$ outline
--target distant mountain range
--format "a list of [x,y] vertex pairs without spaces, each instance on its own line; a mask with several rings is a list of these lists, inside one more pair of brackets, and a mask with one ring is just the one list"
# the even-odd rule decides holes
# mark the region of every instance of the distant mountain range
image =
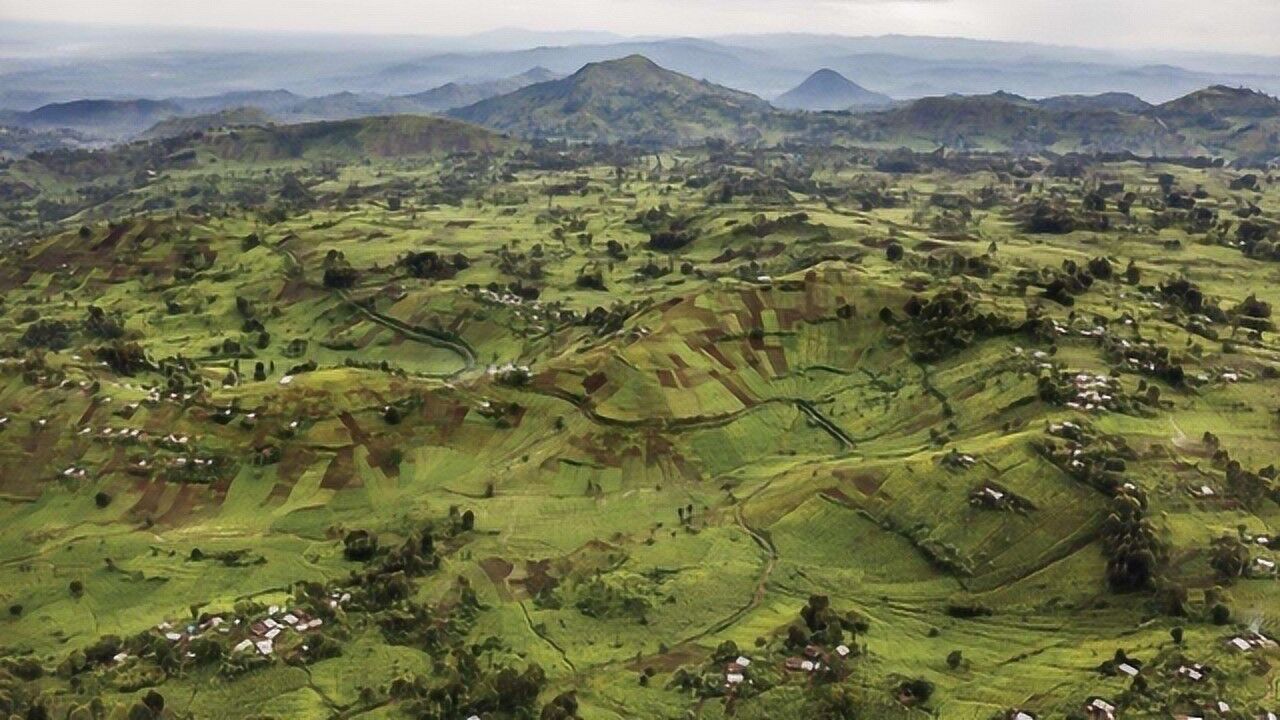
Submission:
[[[411,95],[452,83],[475,84],[508,78],[540,66],[561,77],[585,65],[639,53],[674,71],[772,99],[798,86],[817,68],[826,68],[898,100],[949,94],[987,94],[1000,90],[1036,98],[1121,92],[1158,104],[1210,85],[1244,86],[1280,94],[1280,57],[1145,51],[1109,51],[1036,44],[909,36],[849,37],[806,34],[741,35],[712,38],[623,38],[603,34],[502,32],[464,38],[231,33],[209,30],[166,38],[153,31],[110,30],[74,26],[36,27],[15,21],[0,28],[0,108],[23,111],[48,103],[103,96],[103,88],[110,88],[108,99],[187,97],[281,88],[308,98],[345,92],[386,97]],[[261,104],[238,102],[229,107]]]
[[892,104],[893,99],[886,95],[868,90],[850,80],[836,71],[825,68],[815,72],[798,86],[776,98],[773,104],[780,108],[816,111],[833,111],[859,108],[882,107]]
[[[308,98],[284,90],[240,91],[200,97],[176,97],[159,100],[142,99],[120,100],[97,99],[48,104],[27,112],[0,113],[0,124],[32,130],[68,129],[102,140],[159,137],[185,127],[192,129],[215,127],[219,124],[255,124],[268,121],[289,123],[401,114],[435,114],[558,77],[546,68],[536,67],[511,77],[470,83],[450,83],[421,93],[399,96],[389,96],[343,92]],[[243,113],[250,108],[259,114],[251,117]]]
[[[742,143],[798,142],[931,149],[938,147],[1021,152],[1129,152],[1152,155],[1214,155],[1259,164],[1280,156],[1280,100],[1254,90],[1214,85],[1154,106],[1130,94],[1068,95],[1034,99],[1005,91],[979,95],[946,95],[899,102],[869,91],[830,70],[819,71],[777,101],[781,105],[822,109],[820,113],[777,107],[755,95],[669,70],[641,55],[632,56],[588,64],[567,77],[542,80],[552,73],[540,67],[499,82],[460,84],[410,96],[368,96],[349,92],[309,99],[278,92],[180,100],[84,101],[47,106],[16,116],[17,123],[29,128],[121,133],[129,137],[162,138],[228,127],[371,116],[409,117],[443,111],[455,119],[521,138],[603,143],[624,142],[659,148],[720,140]],[[221,102],[260,102],[267,107],[235,107],[183,116],[187,109],[217,108]],[[47,147],[51,139],[12,135],[24,145]],[[447,107],[475,97],[485,98],[463,107]],[[858,107],[858,112],[828,109]],[[79,134],[71,145],[84,144]]]
[[[590,65],[564,79],[537,84],[449,112],[450,116],[519,136],[587,142],[626,142],[665,146],[715,139],[772,142],[787,140],[928,149],[943,145],[954,148],[1033,152],[1042,150],[1181,155],[1220,155],[1263,162],[1280,155],[1280,100],[1252,90],[1213,86],[1155,107],[1129,95],[1064,96],[1035,100],[1004,92],[973,96],[952,95],[919,99],[872,112],[819,114],[776,108],[755,96],[667,70],[639,55]],[[843,104],[850,99],[885,102],[834,73],[819,73],[816,82],[803,84],[789,99],[797,104]]]

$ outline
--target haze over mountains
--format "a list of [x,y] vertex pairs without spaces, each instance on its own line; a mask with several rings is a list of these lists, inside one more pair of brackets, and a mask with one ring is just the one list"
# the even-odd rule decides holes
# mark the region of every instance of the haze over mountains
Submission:
[[[1280,59],[1255,57],[1255,74],[1239,74],[1238,58],[1200,55],[1199,67],[1226,68],[1212,71],[1120,65],[1123,56],[1090,50],[938,38],[779,36],[738,36],[717,41],[685,39],[626,40],[493,51],[494,37],[479,41],[484,48],[462,51],[467,41],[450,40],[450,52],[431,55],[400,38],[366,52],[358,44],[341,64],[331,58],[305,68],[292,60],[276,66],[249,52],[257,71],[283,73],[279,86],[197,94],[211,82],[208,69],[183,56],[164,54],[101,57],[101,48],[55,65],[27,56],[6,60],[0,84],[9,99],[34,91],[21,89],[42,77],[48,93],[115,72],[138,71],[141,64],[168,63],[166,72],[135,73],[132,83],[185,90],[177,95],[81,99],[0,112],[0,125],[12,127],[0,152],[12,157],[33,151],[170,137],[222,127],[313,122],[402,115],[445,115],[519,138],[634,144],[665,147],[717,140],[739,143],[801,142],[929,149],[941,145],[958,149],[1028,152],[1127,152],[1166,155],[1216,155],[1251,163],[1265,163],[1280,154],[1280,103],[1265,90],[1280,87]],[[199,58],[222,57],[220,84],[261,81],[236,76],[243,54],[200,49]],[[272,51],[297,61],[311,52],[290,40]],[[295,90],[300,87],[341,89],[311,96]],[[904,67],[923,72],[907,83]]]
[[537,67],[511,77],[488,81],[451,83],[417,94],[398,96],[345,92],[313,97],[304,97],[285,90],[231,92],[213,96],[168,98],[161,100],[136,99],[126,100],[93,99],[47,104],[30,111],[0,114],[0,124],[9,124],[31,129],[70,129],[107,139],[117,139],[138,136],[159,123],[181,118],[206,117],[209,121],[220,115],[232,124],[242,124],[249,116],[232,112],[247,109],[258,111],[260,121],[301,122],[399,114],[432,114],[471,104],[483,99],[510,92],[534,83],[553,79],[557,76],[548,69]]
[[[927,151],[943,146],[951,149],[1023,153],[1130,153],[1146,156],[1214,156],[1242,165],[1263,166],[1280,159],[1280,99],[1249,89],[1213,86],[1156,106],[1129,95],[1061,96],[1037,100],[1010,93],[937,96],[854,112],[815,112],[781,109],[757,96],[668,70],[641,55],[586,65],[568,77],[531,84],[445,113],[476,131],[482,128],[522,140],[566,141],[572,143],[621,143],[658,149],[700,144],[710,141],[763,145],[796,142],[821,146],[843,145]],[[144,139],[177,138],[226,127],[271,125],[282,130],[252,137],[273,137],[281,147],[302,147],[346,121],[338,135],[359,135],[376,126],[380,147],[421,146],[423,129],[438,129],[445,126],[425,124],[427,112],[378,112],[388,106],[415,102],[405,97],[369,99],[349,94],[285,104],[273,113],[257,108],[236,107],[192,116],[169,116],[132,136]],[[83,101],[41,108],[25,115],[51,124],[71,117],[112,128],[141,127],[143,118],[182,109],[176,101]],[[29,150],[51,150],[47,137],[18,134],[7,135],[8,144],[29,146]],[[299,126],[287,120],[329,111],[328,121]],[[848,82],[834,84],[844,103],[851,95]],[[82,135],[73,135],[64,146],[82,144]],[[810,92],[810,100],[823,101],[822,93]],[[140,156],[155,164],[154,151]],[[163,148],[163,157],[183,145]],[[459,97],[456,88],[441,94]]]
[[1030,97],[1127,91],[1151,102],[1162,102],[1212,84],[1241,85],[1280,94],[1280,58],[1199,53],[1131,53],[1031,44],[910,36],[850,37],[792,34],[690,38],[622,38],[605,34],[498,32],[463,38],[294,35],[220,31],[178,32],[172,40],[154,30],[104,32],[83,26],[11,22],[0,30],[0,109],[31,110],[43,104],[89,98],[135,99],[216,95],[233,91],[286,89],[302,96],[319,96],[337,93],[411,95],[452,83],[471,83],[506,79],[539,66],[563,77],[589,63],[640,54],[669,69],[771,99],[792,89],[820,68],[828,68],[865,87],[898,99],[955,93],[978,94],[1003,90]]

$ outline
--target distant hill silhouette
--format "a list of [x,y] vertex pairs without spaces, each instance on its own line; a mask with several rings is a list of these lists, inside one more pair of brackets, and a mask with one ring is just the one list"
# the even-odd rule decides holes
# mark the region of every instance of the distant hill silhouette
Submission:
[[779,108],[819,111],[844,110],[854,108],[883,107],[892,103],[892,98],[886,95],[868,90],[850,80],[836,71],[824,68],[815,72],[798,86],[776,98],[773,104]]
[[44,105],[29,112],[19,114],[15,119],[20,125],[31,128],[64,128],[101,136],[129,135],[143,130],[166,118],[181,114],[182,107],[175,102],[143,99],[131,100],[101,100],[89,99]]
[[507,78],[485,82],[469,83],[452,82],[424,92],[402,96],[425,110],[444,111],[467,106],[483,100],[512,92],[533,84],[550,81],[559,78],[557,74],[543,67],[535,67],[521,74]]

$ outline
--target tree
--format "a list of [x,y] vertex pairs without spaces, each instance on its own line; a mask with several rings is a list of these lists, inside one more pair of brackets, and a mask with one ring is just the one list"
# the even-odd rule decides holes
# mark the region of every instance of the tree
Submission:
[[913,703],[918,702],[926,702],[933,694],[935,687],[933,683],[923,678],[917,678],[903,682],[899,687],[899,695],[904,697]]
[[1212,607],[1211,614],[1211,619],[1215,625],[1227,625],[1231,620],[1231,611],[1229,607],[1222,603],[1217,603]]
[[1180,645],[1183,643],[1184,635],[1184,630],[1180,625],[1171,629],[1170,634],[1174,643]]
[[82,581],[78,580],[74,580],[69,583],[69,591],[72,596],[78,598],[82,596],[85,591],[85,587]]
[[143,703],[156,714],[163,712],[165,705],[165,699],[161,694],[154,690],[149,690],[143,698]]
[[104,491],[99,491],[94,498],[96,506],[101,509],[109,506],[112,501],[111,495]]
[[364,530],[353,530],[344,537],[344,556],[347,560],[366,562],[372,559],[378,551],[378,541],[377,536]]
[[358,273],[349,263],[342,252],[335,250],[329,250],[324,261],[324,267],[323,282],[326,287],[338,289],[351,288],[356,284]]
[[959,668],[963,661],[962,651],[957,649],[948,654],[946,661],[948,666],[951,670],[955,670]]
[[1237,536],[1226,535],[1213,541],[1211,550],[1210,565],[1219,575],[1223,579],[1229,581],[1241,576],[1247,566],[1249,558],[1248,550]]
[[540,714],[540,720],[575,720],[579,717],[576,695],[572,690],[557,696],[545,705]]

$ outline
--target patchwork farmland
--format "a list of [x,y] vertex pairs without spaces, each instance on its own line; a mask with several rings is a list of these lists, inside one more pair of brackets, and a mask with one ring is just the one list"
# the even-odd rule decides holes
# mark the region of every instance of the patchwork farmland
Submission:
[[[0,708],[17,717],[373,718],[1071,718],[1262,717],[1277,710],[1280,606],[1275,553],[1280,349],[1274,341],[1276,179],[1221,164],[1150,159],[692,147],[655,154],[618,146],[533,145],[467,127],[466,140],[365,157],[323,144],[291,158],[265,152],[235,131],[211,131],[191,147],[191,159],[65,218],[12,232],[0,265],[0,601]],[[132,174],[127,148],[103,153],[92,181],[50,161],[19,160],[2,171],[38,194],[4,200],[12,213]]]

